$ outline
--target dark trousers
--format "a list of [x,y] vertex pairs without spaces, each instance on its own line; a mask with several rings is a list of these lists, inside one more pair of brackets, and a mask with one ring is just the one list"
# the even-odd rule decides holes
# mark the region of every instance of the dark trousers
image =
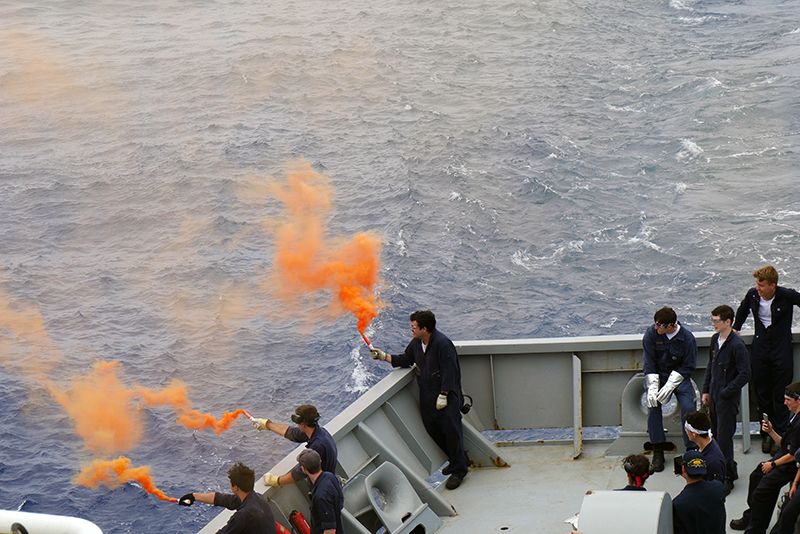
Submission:
[[421,417],[426,430],[431,437],[449,458],[450,473],[464,479],[468,471],[463,443],[463,431],[460,408],[460,404],[457,400],[457,395],[450,393],[448,397],[448,405],[442,410],[426,408],[421,409]]
[[737,478],[737,465],[734,459],[734,453],[733,436],[734,436],[741,394],[739,393],[730,399],[719,399],[719,392],[712,392],[709,403],[712,434],[719,444],[722,453],[725,458],[726,468],[725,476],[731,478]]
[[771,531],[771,534],[794,534],[797,521],[800,516],[800,491],[797,491],[793,497],[785,503],[780,513],[778,521]]
[[758,340],[758,344],[754,341],[752,351],[751,366],[752,372],[751,383],[754,397],[759,409],[759,415],[766,412],[777,433],[783,435],[787,430],[790,417],[788,408],[783,404],[785,387],[793,382],[793,363],[791,337],[787,341],[783,340],[769,339]]
[[745,534],[765,534],[782,487],[793,480],[797,470],[793,468],[774,469],[767,474],[763,474],[760,463],[751,474],[749,484],[747,501],[749,508],[743,513],[743,518],[749,522]]
[[[673,393],[677,400],[680,407],[681,413],[682,432],[685,446],[688,450],[690,442],[683,426],[686,414],[695,410],[694,389],[690,379],[685,379],[676,388]],[[664,443],[666,440],[663,424],[663,417],[661,404],[657,407],[648,410],[648,430],[651,444]]]

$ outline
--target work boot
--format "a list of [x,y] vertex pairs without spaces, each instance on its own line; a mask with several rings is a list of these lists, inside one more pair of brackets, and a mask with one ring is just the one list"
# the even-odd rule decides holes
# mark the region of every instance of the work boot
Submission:
[[660,444],[653,444],[653,456],[652,467],[655,472],[662,472],[664,469],[665,460],[663,451]]
[[731,529],[736,530],[745,530],[750,522],[746,521],[744,517],[743,518],[735,519],[730,521],[730,525]]
[[459,487],[462,481],[462,478],[452,473],[447,480],[445,486],[449,490],[453,490]]
[[726,477],[724,481],[725,495],[729,495],[734,487],[734,482],[732,478],[728,477]]
[[766,453],[769,454],[771,449],[774,442],[771,437],[767,434],[762,436],[762,446],[761,444],[762,453]]

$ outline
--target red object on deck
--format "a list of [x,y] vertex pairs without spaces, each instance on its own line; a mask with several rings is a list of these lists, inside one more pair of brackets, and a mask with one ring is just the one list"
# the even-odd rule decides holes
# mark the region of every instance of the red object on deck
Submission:
[[290,515],[290,520],[297,529],[300,534],[310,534],[310,528],[304,517],[302,513],[295,510],[294,509]]
[[291,534],[291,532],[284,527],[284,526],[277,522],[276,523],[276,530],[277,534]]

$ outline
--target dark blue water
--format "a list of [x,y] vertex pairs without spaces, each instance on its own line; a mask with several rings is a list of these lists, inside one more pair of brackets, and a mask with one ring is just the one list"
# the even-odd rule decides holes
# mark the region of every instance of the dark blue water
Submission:
[[[269,284],[274,250],[268,222],[283,213],[280,202],[253,192],[252,184],[265,176],[282,179],[287,161],[303,157],[330,179],[335,196],[328,229],[330,238],[371,230],[383,238],[381,299],[388,304],[367,332],[374,344],[391,352],[401,349],[409,337],[407,314],[418,308],[432,308],[447,335],[459,340],[642,333],[656,309],[668,303],[691,330],[710,330],[709,311],[721,302],[735,305],[752,283],[751,271],[765,263],[776,265],[786,286],[800,287],[800,188],[797,177],[800,142],[800,1],[566,1],[337,3],[318,1],[119,2],[19,0],[0,4],[0,215],[0,508],[83,516],[110,533],[196,532],[217,512],[210,507],[178,508],[130,484],[114,491],[73,486],[72,477],[92,455],[73,431],[73,423],[44,389],[42,374],[61,386],[89,371],[96,360],[120,360],[126,384],[161,389],[177,378],[189,385],[194,408],[217,415],[237,407],[284,421],[298,403],[315,403],[327,421],[388,371],[369,359],[351,316],[329,317],[325,293],[287,305],[276,299]],[[222,435],[178,427],[170,409],[144,407],[146,437],[126,453],[135,465],[149,465],[156,485],[175,498],[189,491],[227,489],[226,469],[238,459],[262,473],[290,450],[288,442],[241,423]]]

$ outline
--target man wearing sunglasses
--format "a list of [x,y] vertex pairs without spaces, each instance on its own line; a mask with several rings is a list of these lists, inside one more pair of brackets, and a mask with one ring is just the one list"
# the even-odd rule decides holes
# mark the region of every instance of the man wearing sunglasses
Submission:
[[780,448],[771,460],[758,465],[750,476],[747,501],[749,508],[744,511],[742,518],[731,520],[730,527],[735,530],[745,530],[747,534],[764,534],[770,522],[781,488],[793,480],[797,472],[797,466],[793,455],[800,446],[800,417],[796,417],[800,410],[800,381],[787,386],[784,395],[784,404],[792,414],[787,432],[782,436],[778,434],[769,421],[762,421],[762,431],[769,434]]
[[[320,417],[316,407],[309,405],[300,405],[292,415],[291,420],[297,426],[291,426],[274,422],[268,419],[253,419],[253,425],[259,430],[270,430],[294,442],[301,443],[306,442],[306,448],[314,450],[319,454],[323,471],[336,474],[337,457],[338,453],[335,441],[327,430],[317,424]],[[264,483],[270,486],[278,487],[304,479],[308,476],[303,472],[302,467],[298,465],[290,472],[280,476],[270,473],[264,474]]]
[[[737,310],[732,327],[736,333],[741,329],[748,316],[752,311],[755,333],[751,346],[750,360],[752,371],[751,383],[760,412],[767,414],[779,434],[786,432],[789,418],[789,412],[782,402],[784,388],[793,381],[793,370],[792,315],[794,306],[800,306],[800,293],[792,289],[778,286],[778,274],[774,266],[764,266],[753,273],[757,285],[748,291]],[[762,432],[762,452],[774,454],[776,447],[769,435]]]
[[[694,389],[689,378],[696,368],[697,348],[696,341],[692,333],[677,321],[677,315],[671,307],[663,307],[654,314],[654,324],[649,327],[643,337],[643,369],[645,376],[646,402],[648,409],[648,431],[653,452],[653,468],[657,473],[664,470],[664,456],[663,451],[666,446],[666,438],[663,425],[662,405],[668,402],[674,393],[680,406],[682,429],[685,424],[685,415],[695,409],[694,398]],[[683,429],[684,443],[687,451],[694,447]]]

